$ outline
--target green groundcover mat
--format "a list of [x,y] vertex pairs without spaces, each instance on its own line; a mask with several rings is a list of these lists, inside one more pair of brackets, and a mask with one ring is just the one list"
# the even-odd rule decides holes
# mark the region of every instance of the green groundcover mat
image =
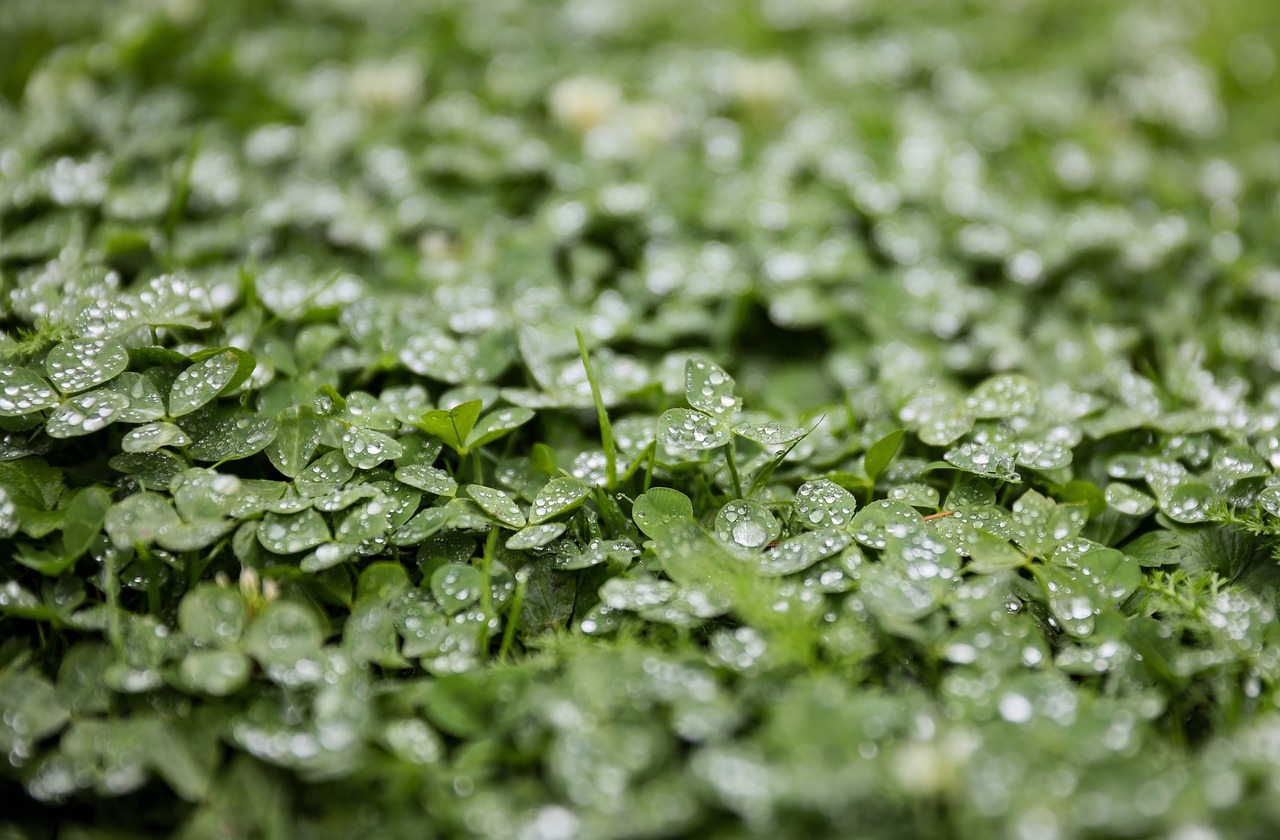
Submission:
[[928,838],[1262,840],[1280,832],[1280,66],[1275,0],[278,0],[6,0],[0,21],[0,840],[454,838],[506,840]]

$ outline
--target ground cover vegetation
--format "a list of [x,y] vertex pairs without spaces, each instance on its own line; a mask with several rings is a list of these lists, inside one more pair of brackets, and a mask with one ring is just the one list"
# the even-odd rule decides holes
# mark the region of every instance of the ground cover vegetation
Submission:
[[850,0],[492,2],[52,0],[0,3],[0,838],[569,838],[1272,837],[1280,821],[1280,627],[1277,622],[1280,467],[1280,93],[1273,3],[1240,1]]

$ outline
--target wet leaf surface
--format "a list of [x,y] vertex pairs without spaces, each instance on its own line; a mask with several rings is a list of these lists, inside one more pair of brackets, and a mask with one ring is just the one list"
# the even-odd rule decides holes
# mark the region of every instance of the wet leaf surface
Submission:
[[1280,460],[1277,15],[1263,0],[1106,3],[783,2],[307,3],[305,11],[227,2],[0,3],[0,780],[4,836],[39,838],[723,838],[928,837],[1215,840],[1276,835],[1280,726]]

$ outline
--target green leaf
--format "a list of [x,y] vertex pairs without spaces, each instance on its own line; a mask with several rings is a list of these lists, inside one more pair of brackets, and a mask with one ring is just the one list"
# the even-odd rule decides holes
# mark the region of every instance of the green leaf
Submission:
[[210,584],[200,584],[192,589],[182,598],[178,613],[179,629],[201,645],[228,647],[238,642],[247,625],[248,617],[248,607],[241,593],[236,590]]
[[276,554],[292,554],[308,550],[329,541],[331,537],[328,526],[321,514],[314,510],[308,509],[295,514],[266,513],[257,527],[257,536],[262,547]]
[[852,543],[853,537],[849,534],[831,530],[823,530],[806,533],[787,539],[759,555],[755,568],[761,574],[771,577],[778,577],[803,571],[826,559],[837,555]]
[[149,368],[178,367],[183,367],[189,364],[189,357],[175,350],[160,346],[153,345],[151,346],[133,347],[128,350],[131,365],[136,369],[141,370]]
[[453,675],[434,680],[425,696],[424,710],[431,723],[449,735],[460,738],[470,738],[487,729],[492,721],[492,699],[476,675]]
[[168,551],[177,552],[189,552],[202,550],[211,546],[236,526],[234,520],[205,520],[193,522],[182,522],[161,532],[157,538],[157,544]]
[[[4,585],[4,596],[0,601],[0,613],[37,621],[53,621],[58,617],[57,613],[43,605],[39,597],[16,581],[10,581]],[[52,555],[46,555],[48,559],[42,563],[38,557],[34,560],[22,556],[23,565],[38,566],[53,562]]]
[[60,700],[71,714],[81,717],[109,712],[112,696],[102,678],[103,672],[110,662],[113,655],[107,644],[95,641],[85,641],[74,644],[64,655],[58,669],[57,680],[57,693]]
[[44,430],[51,438],[69,438],[90,434],[104,428],[117,420],[128,407],[127,398],[111,389],[100,389],[92,392],[76,394],[69,397],[50,414]]
[[396,480],[405,484],[436,495],[451,497],[456,494],[458,487],[457,482],[443,470],[433,467],[420,464],[414,464],[397,469],[395,473]]
[[479,417],[483,404],[481,400],[473,400],[456,406],[448,410],[439,409],[426,412],[416,426],[428,434],[438,437],[447,445],[462,454],[469,451],[466,442]]
[[276,436],[265,449],[267,457],[280,473],[290,478],[297,477],[311,461],[322,436],[324,424],[309,406],[297,406],[281,412],[277,419],[278,429]]
[[432,507],[420,512],[399,528],[391,538],[393,543],[398,546],[405,546],[421,544],[434,534],[450,524],[453,514],[451,510],[445,507]]
[[489,414],[482,418],[467,436],[466,447],[471,450],[487,444],[504,436],[528,422],[535,416],[533,410],[516,407],[503,409]]
[[329,418],[347,414],[347,404],[345,398],[330,385],[325,384],[318,387],[315,391],[312,407],[318,416]]
[[111,339],[76,339],[59,343],[49,351],[45,361],[45,367],[50,379],[57,388],[65,394],[69,394],[87,390],[110,380],[126,370],[129,364],[129,354],[122,344]]
[[1015,458],[1017,464],[1041,471],[1059,469],[1069,466],[1074,459],[1071,450],[1062,444],[1052,441],[1045,440],[1037,441],[1019,441],[1016,445],[1017,452]]
[[383,497],[377,496],[347,509],[334,517],[334,538],[341,543],[363,543],[381,538],[391,527],[391,513],[389,504]]
[[117,548],[123,549],[154,544],[159,536],[179,526],[181,521],[167,498],[159,494],[143,492],[130,496],[110,507],[105,516],[105,529]]
[[300,492],[309,497],[327,493],[350,480],[355,475],[355,469],[347,460],[341,451],[332,451],[324,454],[297,475],[294,482]]
[[1266,477],[1271,475],[1272,471],[1262,457],[1248,446],[1236,445],[1225,447],[1216,452],[1213,459],[1213,470],[1231,481],[1241,481],[1252,478]]
[[165,447],[183,447],[189,445],[192,441],[180,427],[166,422],[155,422],[136,427],[126,434],[121,442],[121,448],[127,453],[153,452]]
[[716,419],[703,413],[686,409],[675,408],[664,412],[659,422],[659,439],[669,447],[678,450],[706,450],[718,448],[728,443],[731,437],[730,430]]
[[357,585],[357,601],[372,602],[387,604],[393,603],[407,592],[412,587],[405,568],[395,562],[372,563],[361,571]]
[[529,550],[545,546],[555,541],[565,532],[567,526],[563,523],[556,523],[532,524],[515,533],[506,541],[505,546],[508,550],[517,551]]
[[594,539],[580,549],[571,543],[562,543],[553,559],[555,568],[564,571],[572,571],[605,564],[610,564],[624,569],[640,555],[640,550],[629,540],[608,540]]
[[107,463],[110,468],[131,477],[147,490],[166,490],[175,476],[188,467],[188,464],[172,452],[161,450],[148,453],[126,453],[112,457]]
[[37,674],[24,671],[7,670],[0,673],[0,708],[5,710],[0,719],[0,749],[11,755],[32,755],[35,751],[35,744],[62,729],[70,719],[69,713],[60,700],[52,684]]
[[685,371],[686,398],[691,406],[701,412],[715,418],[722,424],[728,424],[741,407],[741,399],[734,395],[735,381],[723,369],[712,363],[703,359],[694,358],[687,361]]
[[360,546],[356,544],[325,543],[318,546],[300,561],[299,567],[303,572],[316,573],[338,566],[357,555]]
[[899,565],[883,564],[869,564],[860,571],[859,591],[869,610],[886,630],[910,637],[921,619],[938,609],[951,584],[939,577],[925,578],[911,575]]
[[399,638],[396,631],[395,614],[387,604],[362,598],[357,600],[343,633],[342,649],[358,663],[373,663],[384,669],[396,669],[409,667],[409,662],[399,653]]
[[230,695],[242,689],[249,683],[252,665],[248,657],[238,651],[218,650],[194,650],[186,654],[179,666],[179,680],[189,690],[218,697]]
[[1176,522],[1190,524],[1207,521],[1210,504],[1216,496],[1215,490],[1203,482],[1194,480],[1186,480],[1180,482],[1166,493],[1158,493],[1160,509],[1163,513]]
[[244,649],[265,667],[292,668],[299,660],[318,658],[325,633],[320,621],[311,609],[290,600],[279,600],[268,604],[261,614],[253,621],[244,637]]
[[678,587],[672,582],[647,576],[634,578],[612,577],[601,586],[600,595],[603,602],[614,609],[635,611],[648,608],[660,606],[672,600],[678,592]]
[[343,452],[348,462],[358,469],[372,469],[385,461],[400,457],[405,452],[397,441],[385,434],[370,429],[350,428],[342,437]]
[[105,489],[98,487],[89,487],[81,490],[74,495],[67,508],[63,523],[63,558],[69,562],[78,559],[88,551],[94,539],[102,532],[107,512],[111,506],[111,494]]
[[483,586],[483,578],[480,570],[472,566],[450,563],[446,563],[435,570],[431,576],[430,585],[432,595],[446,613],[453,614],[461,611],[480,599]]
[[983,574],[990,574],[1002,571],[1021,568],[1027,565],[1027,558],[1007,541],[977,529],[973,529],[966,532],[963,539],[964,552],[971,558],[971,569]]
[[386,722],[380,734],[380,739],[387,749],[399,760],[407,765],[430,766],[438,764],[446,754],[446,747],[441,737],[424,721],[414,718]]
[[1105,607],[1124,598],[1138,586],[1141,580],[1141,569],[1137,562],[1117,550],[1099,547],[1089,551],[1072,564],[1056,561],[1045,566],[1033,567],[1043,588],[1050,610],[1066,633],[1075,637],[1091,636],[1095,628],[1097,617]]
[[643,533],[654,539],[661,539],[670,532],[673,524],[694,521],[694,511],[692,503],[687,496],[674,489],[658,487],[652,489],[636,498],[633,506],[632,515],[636,524]]
[[791,521],[793,526],[808,530],[831,529],[842,529],[848,527],[853,521],[857,506],[855,497],[847,490],[830,480],[819,479],[803,483],[796,493]]
[[26,368],[4,367],[0,369],[0,417],[19,417],[38,412],[56,406],[60,398],[49,382]]
[[591,491],[588,487],[576,479],[568,477],[562,477],[549,480],[538,493],[532,504],[529,516],[529,522],[535,525],[568,513],[580,507]]
[[381,480],[369,485],[381,498],[387,509],[391,528],[397,528],[409,520],[418,510],[423,498],[423,494],[414,488],[389,480]]
[[1064,503],[1071,503],[1084,504],[1087,509],[1087,516],[1092,519],[1103,515],[1108,506],[1108,497],[1106,493],[1090,482],[1079,480],[1073,480],[1059,488],[1054,488],[1053,494]]
[[911,483],[900,484],[891,488],[888,495],[889,499],[906,503],[914,507],[935,509],[939,506],[940,494],[936,488],[922,483],[915,482]]
[[1124,553],[1133,558],[1143,567],[1158,567],[1179,562],[1181,541],[1177,534],[1169,531],[1153,531],[1140,536],[1123,546]]
[[899,418],[907,429],[915,433],[923,443],[933,446],[948,446],[971,430],[974,425],[974,415],[964,408],[964,402],[959,394],[947,389],[930,389],[920,391],[907,399],[898,412]]
[[137,423],[149,423],[165,417],[166,411],[162,396],[156,384],[150,377],[140,374],[126,371],[109,382],[107,387],[126,397],[129,405],[120,414],[118,420],[122,422]]
[[775,421],[767,421],[761,423],[741,422],[734,425],[731,430],[734,434],[758,444],[763,447],[771,447],[789,444],[797,442],[807,434],[806,430]]
[[896,455],[902,443],[905,433],[901,428],[889,433],[870,446],[864,456],[863,462],[864,470],[870,480],[874,482],[886,469]]
[[396,430],[399,424],[390,407],[371,395],[357,390],[346,396],[346,405],[345,418],[355,427],[387,432]]
[[260,415],[240,409],[222,409],[207,412],[203,411],[184,417],[179,424],[194,442],[187,449],[189,456],[197,461],[218,462],[247,458],[262,451],[274,440],[278,428],[274,417]]
[[314,497],[309,499],[310,505],[319,511],[332,513],[347,509],[358,502],[379,496],[379,490],[372,485],[357,483],[343,487],[330,487],[327,494]]
[[1078,535],[1087,521],[1088,510],[1085,504],[1058,504],[1033,490],[1027,490],[1013,505],[1012,512],[1015,523],[1015,541],[1023,551],[1030,555],[1044,557],[1060,544]]
[[721,541],[748,549],[762,549],[770,543],[777,540],[781,532],[781,525],[774,516],[764,505],[748,500],[735,500],[727,503],[720,509],[715,520],[714,533]]
[[511,497],[503,491],[481,485],[472,484],[467,486],[466,490],[469,497],[486,513],[502,524],[516,530],[524,528],[527,523],[524,515]]
[[515,353],[514,342],[500,330],[489,330],[480,337],[456,340],[442,330],[428,329],[422,333],[411,336],[400,351],[398,358],[403,365],[414,373],[451,384],[491,380],[500,375],[509,365]]
[[988,378],[975,387],[965,401],[966,408],[977,418],[1005,418],[1032,413],[1039,403],[1040,391],[1034,380],[1022,375],[1003,373]]
[[1019,484],[1022,480],[1015,466],[1017,451],[1016,447],[1005,444],[967,442],[944,453],[944,459],[950,464],[960,469],[977,475],[995,478]]
[[1144,516],[1154,509],[1156,503],[1155,499],[1141,492],[1129,485],[1117,482],[1112,482],[1106,487],[1105,496],[1107,505],[1124,514],[1132,516]]
[[519,625],[528,632],[539,633],[564,627],[572,617],[579,594],[578,580],[574,576],[561,573],[553,569],[549,562],[534,562],[520,571],[526,578],[526,590],[519,616]]
[[921,526],[921,516],[911,507],[903,502],[888,500],[882,500],[870,504],[856,515],[852,524],[852,534],[857,541],[872,548],[881,549],[885,547],[890,536],[896,534],[904,534]]
[[235,374],[219,395],[229,394],[249,379],[252,375],[257,366],[257,359],[249,352],[234,346],[206,348],[190,354],[188,358],[193,362],[201,362],[218,356],[233,355],[239,364]]
[[169,394],[169,416],[176,417],[184,416],[204,406],[222,394],[234,388],[242,367],[242,357],[228,349],[205,357],[195,362],[180,373],[174,381]]

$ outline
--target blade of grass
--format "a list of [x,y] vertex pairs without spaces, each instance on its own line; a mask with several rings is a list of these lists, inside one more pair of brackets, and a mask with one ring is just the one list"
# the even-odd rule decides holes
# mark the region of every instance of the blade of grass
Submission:
[[798,444],[802,441],[818,427],[825,418],[825,414],[802,436],[793,442],[785,449],[777,455],[759,471],[752,481],[747,491],[745,498],[754,498],[758,492],[762,489],[774,472],[785,460]]
[[617,455],[611,425],[598,382],[594,374],[583,335],[580,329],[574,329],[580,353],[595,404],[602,442],[606,460],[606,481],[609,489],[614,489],[617,484]]
[[620,484],[625,485],[640,469],[653,458],[656,452],[657,441],[652,441],[631,464],[626,471],[620,478]]

